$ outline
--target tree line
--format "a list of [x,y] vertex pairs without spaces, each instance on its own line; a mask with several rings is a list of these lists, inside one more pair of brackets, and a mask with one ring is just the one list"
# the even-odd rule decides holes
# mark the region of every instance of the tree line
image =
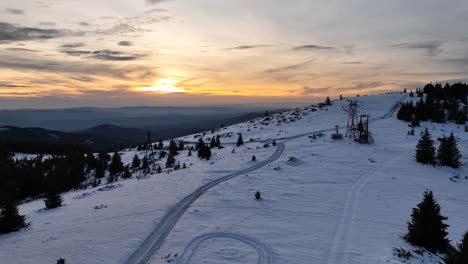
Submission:
[[[432,121],[438,123],[443,123],[447,121],[451,121],[460,124],[464,124],[467,122],[468,110],[468,85],[463,83],[447,84],[443,87],[439,82],[434,85],[431,83],[426,85],[423,89],[416,89],[416,95],[421,98],[414,104],[413,101],[402,104],[397,114],[397,118],[404,121],[411,122],[413,126],[419,126],[420,121]],[[409,96],[415,96],[412,91]]]

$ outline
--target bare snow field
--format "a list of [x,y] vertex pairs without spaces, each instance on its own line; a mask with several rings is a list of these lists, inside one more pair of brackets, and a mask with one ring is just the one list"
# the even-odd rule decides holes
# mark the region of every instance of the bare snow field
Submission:
[[[369,145],[361,145],[349,139],[331,140],[330,135],[338,124],[343,135],[347,119],[347,100],[334,101],[332,106],[303,108],[207,132],[204,139],[220,134],[224,149],[215,149],[210,161],[187,156],[187,151],[183,151],[175,158],[188,168],[121,181],[108,188],[102,186],[64,194],[64,207],[44,211],[42,199],[20,205],[20,213],[26,215],[31,227],[15,233],[0,236],[0,264],[55,263],[58,258],[65,258],[67,263],[143,263],[147,261],[152,264],[173,263],[239,264],[244,263],[310,263],[331,264],[352,263],[361,264],[390,263],[395,264],[404,262],[393,256],[392,247],[412,248],[401,238],[406,232],[406,222],[410,220],[411,209],[422,199],[422,193],[430,188],[441,205],[443,215],[448,217],[450,239],[457,242],[468,228],[468,182],[467,178],[468,135],[463,128],[451,123],[444,124],[422,123],[414,136],[407,136],[408,124],[398,120],[391,110],[397,103],[410,98],[405,94],[390,94],[357,98],[361,114],[371,114],[370,129],[375,142]],[[423,165],[416,163],[414,156],[419,134],[427,126],[434,140],[453,131],[458,140],[464,165],[459,169]],[[176,220],[167,222],[174,226],[161,227],[159,222],[187,198],[195,198],[178,213]],[[163,244],[140,247],[148,236],[164,228]],[[438,257],[426,255],[412,259],[412,263],[437,263]],[[122,152],[122,161],[129,163],[136,152],[142,157],[145,153],[129,150]],[[256,141],[239,147],[227,144],[237,142],[237,133],[242,133],[245,142]],[[139,249],[149,257],[141,260],[129,257]],[[187,142],[195,142],[201,134],[180,138]],[[236,175],[212,186],[208,184],[227,175]],[[254,192],[261,191],[262,200],[254,200]],[[204,190],[195,197],[189,196],[200,188]],[[311,137],[322,130],[323,136]],[[272,139],[277,139],[277,146],[272,146]],[[258,161],[250,160],[254,154]]]

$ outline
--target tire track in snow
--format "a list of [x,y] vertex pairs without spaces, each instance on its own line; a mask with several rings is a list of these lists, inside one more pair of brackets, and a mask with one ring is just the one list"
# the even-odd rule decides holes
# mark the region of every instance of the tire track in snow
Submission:
[[[257,170],[278,159],[284,151],[285,145],[281,143],[277,143],[277,150],[270,158],[251,167],[223,177],[208,183],[200,187],[191,194],[186,197],[170,209],[152,232],[140,245],[122,264],[141,264],[148,263],[151,258],[162,245],[172,229],[188,209],[199,197],[210,189],[219,184],[235,177]],[[393,116],[399,105],[406,97],[406,95],[401,97],[387,113],[380,117],[371,119],[371,121],[385,119]],[[280,138],[276,138],[275,140],[290,140],[313,134],[314,133],[321,133],[330,131],[334,131],[335,127],[330,129],[326,129],[304,133],[292,136]],[[257,142],[269,142],[274,139],[268,139],[266,140],[254,141]],[[334,243],[337,238],[338,231],[335,236]]]
[[272,264],[274,259],[274,252],[270,248],[258,241],[254,239],[244,236],[230,233],[218,232],[208,233],[197,237],[190,242],[178,260],[176,264],[189,264],[192,258],[198,249],[205,241],[217,238],[226,238],[236,240],[244,243],[255,249],[259,257],[257,263],[258,264]]
[[349,236],[348,230],[355,220],[357,208],[358,206],[361,192],[364,187],[372,177],[373,175],[392,164],[401,156],[400,152],[388,161],[381,165],[373,168],[362,176],[354,183],[349,191],[348,191],[343,209],[342,214],[338,222],[328,255],[328,264],[344,264],[346,244]]
[[210,182],[200,187],[180,201],[175,206],[171,207],[152,232],[126,260],[121,263],[126,264],[141,264],[148,263],[152,257],[162,245],[169,234],[176,224],[192,204],[202,195],[212,188],[221,183],[241,175],[249,173],[259,169],[272,162],[276,161],[284,151],[285,145],[277,142],[277,148],[274,154],[267,159],[258,163],[251,167],[225,176]]

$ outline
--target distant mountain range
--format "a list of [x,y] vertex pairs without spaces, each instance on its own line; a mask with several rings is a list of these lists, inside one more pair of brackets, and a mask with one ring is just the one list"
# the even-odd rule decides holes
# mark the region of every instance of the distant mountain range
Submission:
[[184,108],[170,107],[130,107],[110,109],[85,108],[54,110],[16,110],[0,111],[0,134],[0,144],[8,147],[17,152],[36,153],[59,152],[72,146],[91,151],[109,150],[122,146],[131,146],[142,143],[146,140],[147,131],[151,132],[153,141],[178,137],[250,120],[263,115],[264,111],[247,112],[248,109],[222,107]]
[[18,152],[41,153],[51,148],[53,153],[56,146],[76,146],[84,150],[92,150],[94,151],[111,149],[118,146],[128,146],[136,144],[137,140],[132,140],[130,135],[143,135],[146,131],[123,128],[116,126],[108,125],[104,125],[89,129],[82,132],[65,132],[40,128],[29,127],[23,128],[11,126],[4,126],[0,127],[0,144],[6,145]]

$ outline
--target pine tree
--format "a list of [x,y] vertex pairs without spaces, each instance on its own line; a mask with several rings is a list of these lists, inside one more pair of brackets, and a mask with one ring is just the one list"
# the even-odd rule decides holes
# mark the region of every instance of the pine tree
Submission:
[[211,150],[208,146],[204,145],[198,149],[198,157],[202,159],[206,159],[209,160],[211,156],[212,155]]
[[331,105],[331,101],[329,97],[327,95],[326,101],[325,99],[325,104],[330,106]]
[[169,151],[169,152],[173,154],[174,156],[178,154],[178,149],[179,149],[176,142],[174,140],[170,140]]
[[29,225],[25,222],[25,216],[19,215],[16,202],[12,201],[4,201],[1,206],[0,217],[0,234],[4,234],[17,231]]
[[49,189],[45,195],[45,201],[44,199],[46,209],[53,209],[62,206],[63,199],[62,198],[58,192],[53,190],[50,187]]
[[408,224],[408,232],[405,238],[411,245],[423,247],[433,253],[438,252],[445,252],[449,246],[449,241],[446,237],[448,233],[446,230],[448,225],[443,222],[446,218],[440,214],[440,207],[436,200],[434,199],[432,191],[425,191],[423,199],[412,211],[411,215],[412,219]]
[[216,147],[219,147],[217,148],[221,147],[221,144],[220,137],[218,134],[216,137]]
[[239,133],[238,140],[237,141],[237,145],[238,147],[244,144],[243,138],[241,133]]
[[192,156],[192,151],[193,150],[189,149],[188,154],[188,156]]
[[156,171],[158,174],[162,172],[162,170],[161,166],[158,165],[157,169],[156,170]]
[[169,153],[169,154],[166,161],[166,168],[168,168],[173,167],[176,161],[175,159],[175,155],[173,153]]
[[149,161],[148,156],[145,155],[142,162],[142,169],[146,171],[147,170],[149,169]]
[[179,143],[178,150],[180,151],[184,150],[185,146],[183,141],[180,141]]
[[444,166],[448,166],[453,168],[457,168],[460,166],[460,162],[461,156],[460,151],[458,150],[456,138],[454,136],[452,132],[451,134],[448,138],[444,136],[441,140],[439,147],[438,153],[438,157],[440,165]]
[[126,166],[124,172],[123,176],[122,177],[122,178],[127,179],[132,177],[132,174],[129,169],[128,166]]
[[115,175],[118,173],[123,172],[124,170],[124,166],[121,159],[120,154],[116,151],[113,155],[112,160],[109,166],[109,170],[110,174]]
[[256,161],[256,157],[257,156],[253,155],[251,160],[254,161]]
[[216,141],[215,137],[212,137],[210,144],[210,148],[212,148],[216,147]]
[[445,259],[445,264],[467,264],[468,262],[468,230],[464,235],[462,241],[458,244],[458,248],[453,248],[449,250]]
[[261,194],[261,192],[260,191],[256,191],[255,195],[255,199],[259,200],[262,199]]
[[132,161],[132,168],[136,168],[140,167],[141,163],[141,161],[138,156],[139,155],[135,154]]
[[88,174],[91,170],[96,169],[97,165],[98,162],[93,153],[87,153],[86,156],[86,171]]
[[162,139],[160,139],[158,143],[158,149],[161,149],[159,150],[163,149],[164,145]]
[[416,158],[417,162],[425,164],[435,164],[435,150],[433,141],[429,132],[427,128],[426,128],[423,134],[416,147]]

